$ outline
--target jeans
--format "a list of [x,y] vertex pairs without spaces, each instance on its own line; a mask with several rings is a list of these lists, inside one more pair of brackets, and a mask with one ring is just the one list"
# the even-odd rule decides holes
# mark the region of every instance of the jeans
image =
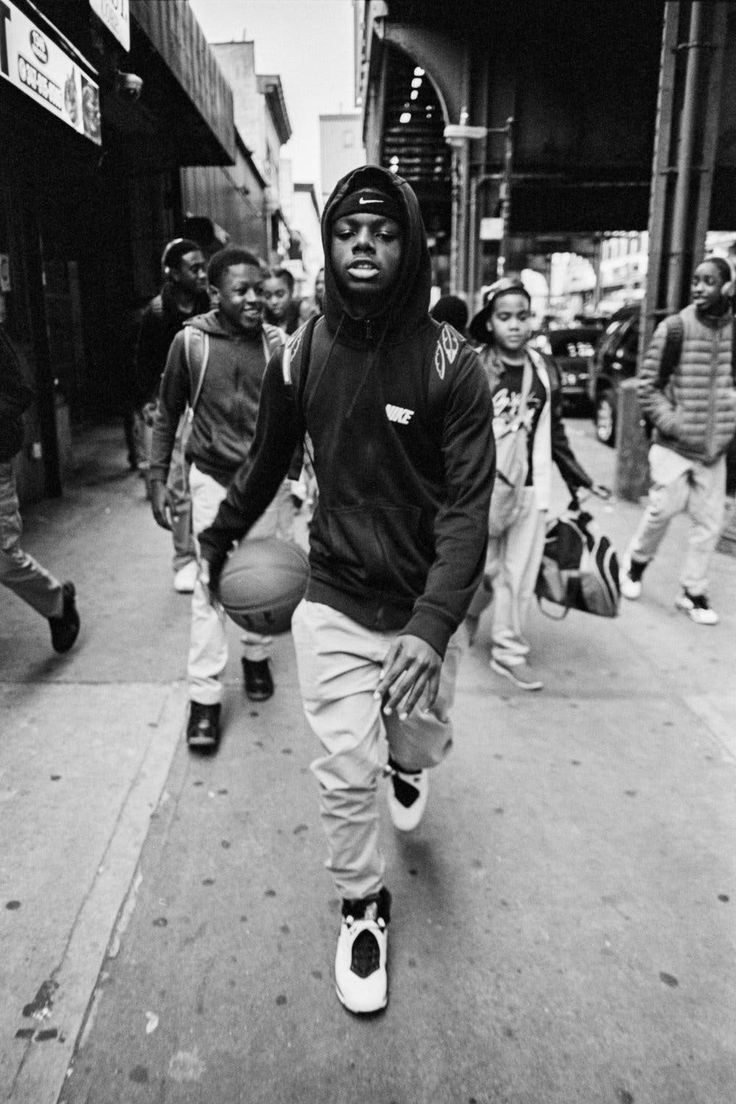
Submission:
[[12,462],[1,462],[0,467],[0,582],[15,593],[45,618],[61,615],[63,604],[61,583],[41,566],[35,559],[21,548],[22,522],[20,513]]

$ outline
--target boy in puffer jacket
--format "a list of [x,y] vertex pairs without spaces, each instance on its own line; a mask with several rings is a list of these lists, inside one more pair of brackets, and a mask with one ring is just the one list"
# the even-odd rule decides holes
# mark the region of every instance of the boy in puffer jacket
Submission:
[[624,557],[621,590],[626,599],[640,598],[642,575],[656,553],[673,516],[687,511],[692,521],[676,606],[699,625],[715,625],[720,620],[708,601],[708,566],[723,524],[726,476],[725,454],[736,429],[736,393],[733,366],[733,318],[729,298],[732,276],[728,263],[720,257],[709,257],[696,267],[692,281],[692,304],[680,312],[681,348],[675,363],[668,368],[665,354],[671,318],[658,326],[640,372],[640,404],[655,429],[649,459],[652,481],[647,509]]

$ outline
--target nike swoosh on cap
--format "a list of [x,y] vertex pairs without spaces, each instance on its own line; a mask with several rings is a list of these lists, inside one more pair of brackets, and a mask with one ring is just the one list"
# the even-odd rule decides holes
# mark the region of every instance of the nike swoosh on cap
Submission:
[[367,199],[362,196],[360,196],[358,200],[359,205],[373,204],[377,203],[381,203],[384,201],[381,198]]

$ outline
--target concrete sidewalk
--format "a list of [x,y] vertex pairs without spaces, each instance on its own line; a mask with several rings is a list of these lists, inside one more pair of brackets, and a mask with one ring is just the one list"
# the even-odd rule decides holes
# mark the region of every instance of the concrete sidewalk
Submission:
[[[382,1018],[355,1021],[339,1007],[330,983],[338,907],[321,867],[324,851],[309,763],[315,750],[303,733],[289,637],[277,644],[275,699],[254,710],[243,700],[235,656],[228,673],[228,727],[221,751],[213,761],[191,758],[181,742],[188,601],[171,590],[168,536],[154,526],[138,478],[123,472],[117,430],[96,435],[112,459],[105,465],[93,451],[63,501],[43,504],[26,515],[26,546],[54,571],[77,582],[84,625],[78,647],[65,658],[52,655],[46,625],[6,593],[0,632],[2,878],[0,1076],[4,1098],[25,1104],[163,1101],[321,1102],[570,1104],[721,1104],[736,1097],[735,836],[736,696],[733,685],[736,559],[715,557],[712,596],[723,622],[715,629],[696,627],[672,606],[685,526],[677,522],[646,581],[645,596],[613,623],[575,613],[560,625],[534,614],[531,636],[546,690],[537,696],[519,693],[487,669],[487,625],[463,667],[459,688],[456,750],[434,777],[428,818],[412,838],[384,837],[396,912],[391,927],[391,1006]],[[612,484],[614,453],[595,442],[588,422],[568,423],[574,449],[596,479]],[[593,504],[599,521],[621,549],[640,515],[631,503]]]

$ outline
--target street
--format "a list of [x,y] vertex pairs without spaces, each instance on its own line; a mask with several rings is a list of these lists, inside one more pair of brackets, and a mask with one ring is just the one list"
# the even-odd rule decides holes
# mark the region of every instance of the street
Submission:
[[[715,554],[710,594],[722,620],[716,628],[695,626],[673,606],[686,523],[678,517],[636,603],[625,603],[615,622],[572,612],[562,624],[532,613],[532,661],[546,683],[540,694],[525,694],[488,670],[488,619],[460,671],[453,755],[434,773],[427,816],[415,834],[400,839],[384,814],[383,835],[394,907],[389,933],[390,1003],[384,1014],[355,1019],[338,1004],[331,980],[340,908],[323,865],[325,852],[310,764],[316,749],[303,726],[290,636],[279,639],[274,665],[275,697],[257,707],[244,697],[234,625],[221,750],[212,760],[192,756],[182,743],[189,600],[171,589],[169,536],[155,526],[138,477],[125,471],[120,429],[113,425],[91,435],[66,495],[27,510],[25,547],[62,577],[76,581],[83,624],[78,645],[65,657],[53,655],[44,622],[6,593],[0,630],[2,880],[0,1074],[3,1098],[18,1104],[180,1104],[352,1104],[724,1104],[736,1098],[736,862],[736,693],[734,689],[736,558]],[[588,418],[567,421],[573,450],[596,481],[613,485],[615,452],[597,443]],[[592,501],[591,510],[621,552],[635,526],[640,506]],[[565,506],[564,487],[556,479],[556,508]]]

